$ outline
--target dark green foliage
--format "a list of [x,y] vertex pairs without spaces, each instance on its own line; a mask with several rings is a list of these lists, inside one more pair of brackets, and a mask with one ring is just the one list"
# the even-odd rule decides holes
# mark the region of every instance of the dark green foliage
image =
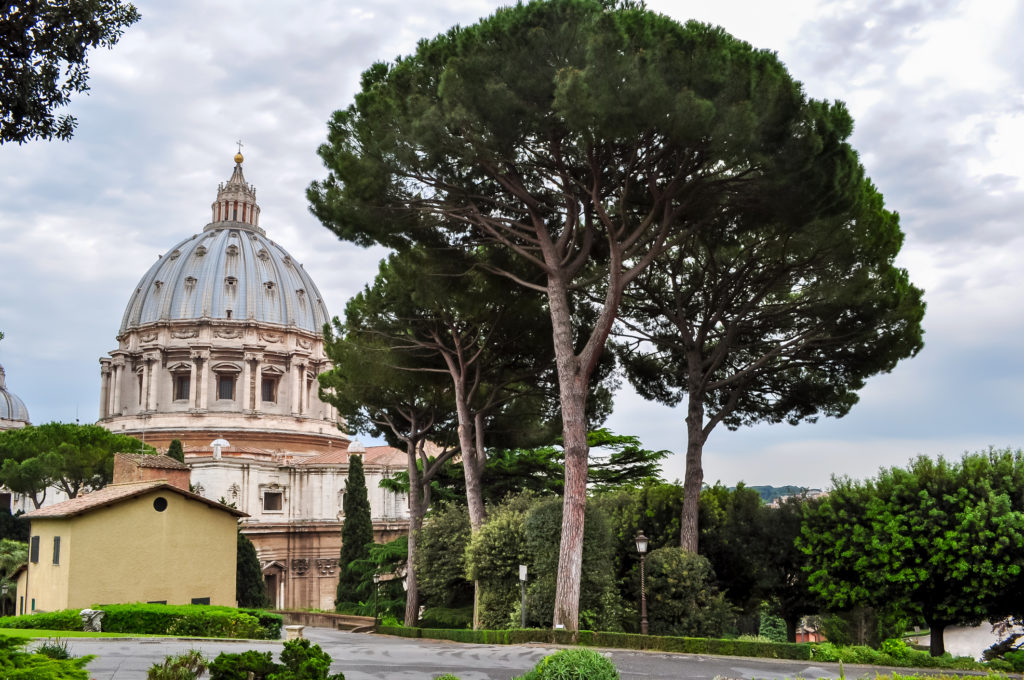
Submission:
[[[623,607],[614,583],[614,566],[612,558],[612,534],[603,516],[596,508],[588,507],[585,514],[584,541],[581,578],[580,613],[581,622],[588,628],[614,631],[622,630]],[[527,603],[527,623],[546,627],[552,624],[551,615],[554,609],[555,581],[558,565],[558,552],[562,518],[562,502],[560,498],[545,498],[535,502],[524,517],[525,546],[529,557],[528,562],[532,575],[528,584]],[[517,583],[517,572],[512,573],[513,580]]]
[[[635,545],[635,536],[641,529],[649,541],[649,552],[662,547],[678,545],[683,492],[681,485],[662,482],[649,481],[639,487],[625,487],[595,495],[589,502],[606,518],[613,535],[613,543],[610,549],[611,557],[616,562],[615,579],[629,581],[632,576],[637,574],[639,559]],[[639,580],[637,576],[635,593],[627,583],[626,597],[630,602],[639,600]]]
[[236,580],[236,599],[239,607],[264,608],[269,607],[271,603],[266,591],[266,587],[256,549],[250,540],[239,531],[237,535]]
[[114,453],[155,453],[155,449],[134,438],[112,432],[101,426],[51,422],[41,425],[0,432],[0,482],[15,492],[29,495],[38,509],[44,499],[47,487],[54,484],[72,498],[83,492],[100,488],[112,480]]
[[331,657],[318,646],[305,639],[286,641],[280,655],[281,664],[273,662],[271,652],[261,653],[250,650],[236,654],[221,653],[210,665],[211,680],[250,680],[249,673],[252,673],[251,680],[345,680],[342,673],[330,674]]
[[14,141],[20,143],[35,139],[70,139],[77,122],[73,116],[67,114],[56,117],[54,110],[68,105],[72,94],[88,91],[88,50],[100,46],[111,48],[120,38],[125,28],[139,20],[140,16],[134,5],[117,0],[93,0],[83,1],[59,0],[42,3],[29,2],[7,3],[0,24],[0,81],[5,85],[0,91],[0,144]]
[[358,590],[360,574],[351,567],[352,562],[368,557],[368,544],[373,543],[373,529],[363,469],[362,456],[352,454],[349,458],[349,468],[343,505],[344,521],[342,528],[342,544],[339,563],[339,579],[335,602],[336,606],[348,602],[357,602],[361,599]]
[[900,636],[910,628],[911,620],[897,608],[876,608],[864,606],[857,606],[844,611],[828,613],[820,617],[820,627],[823,634],[828,641],[838,646],[866,646],[878,649],[886,639]]
[[154,664],[148,671],[146,680],[196,680],[208,670],[209,663],[207,659],[200,651],[194,649],[178,655],[167,656],[162,663]]
[[470,526],[468,512],[464,506],[448,504],[435,509],[425,521],[417,539],[416,570],[422,602],[429,609],[458,607],[472,604],[473,593],[472,585],[466,578],[465,550],[470,538]]
[[420,618],[419,626],[425,628],[452,629],[471,628],[473,611],[472,605],[457,609],[434,607],[425,609]]
[[683,549],[665,547],[649,553],[646,560],[648,613],[650,632],[657,635],[682,635],[716,637],[722,635],[732,623],[733,611],[715,585],[714,572],[708,560]]
[[700,500],[700,532],[699,553],[709,560],[719,585],[724,591],[728,601],[744,613],[756,615],[762,596],[761,586],[765,579],[764,570],[767,566],[764,553],[767,512],[759,494],[741,483],[733,490],[719,484],[702,490]]
[[[349,567],[356,578],[355,592],[358,598],[358,605],[354,606],[350,603],[342,605],[342,612],[368,616],[379,616],[390,615],[400,618],[405,614],[406,595],[399,575],[407,562],[408,554],[408,536],[401,536],[384,544],[368,544],[367,558],[354,560]],[[380,583],[375,582],[375,577],[380,577]]]
[[21,542],[28,542],[30,534],[30,521],[21,517],[24,513],[20,511],[12,516],[10,510],[0,509],[0,539],[6,539]]
[[[281,615],[257,610],[236,609],[228,607],[196,605],[139,604],[97,605],[92,607],[106,612],[102,625],[105,632],[117,632],[139,634],[166,634],[211,637],[246,637],[256,639],[279,639],[283,620]],[[81,630],[82,623],[77,608],[22,616],[0,618],[0,628],[23,628],[57,630]]]
[[966,455],[958,462],[918,457],[906,468],[882,469],[877,478],[862,482],[834,478],[832,491],[814,511],[807,513],[799,544],[805,555],[810,587],[834,610],[867,605],[886,612],[899,607],[906,615],[921,614],[932,634],[931,654],[942,655],[942,633],[946,625],[976,623],[986,618],[993,620],[1021,612],[1024,552],[1024,455],[1021,451],[993,450]]
[[181,441],[177,439],[173,439],[170,443],[166,455],[171,458],[183,463],[184,463],[184,453]]
[[763,508],[766,516],[762,526],[764,532],[759,543],[764,566],[762,573],[761,591],[767,602],[770,611],[780,616],[785,621],[787,640],[794,643],[796,628],[801,617],[823,610],[821,603],[810,590],[807,572],[802,569],[807,560],[795,543],[802,529],[804,512],[813,512],[819,501],[798,496],[791,496],[774,507]]
[[536,678],[536,680],[618,680],[620,676],[613,663],[603,656],[591,650],[583,649],[568,649],[557,652],[542,659],[535,667],[532,673],[522,677]]

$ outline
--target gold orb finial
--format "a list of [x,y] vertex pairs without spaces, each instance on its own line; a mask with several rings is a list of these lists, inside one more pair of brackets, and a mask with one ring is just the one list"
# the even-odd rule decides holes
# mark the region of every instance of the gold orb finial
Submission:
[[240,164],[243,162],[244,158],[242,154],[240,153],[236,153],[234,157],[234,160],[236,164]]

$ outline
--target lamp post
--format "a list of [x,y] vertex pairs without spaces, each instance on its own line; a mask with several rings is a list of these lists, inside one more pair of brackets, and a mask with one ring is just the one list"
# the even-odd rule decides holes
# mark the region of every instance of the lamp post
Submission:
[[378,604],[378,597],[379,585],[381,580],[381,576],[378,572],[373,575],[374,589],[374,611],[375,627],[377,624],[379,619]]
[[645,556],[648,546],[648,540],[641,530],[637,534],[635,539],[637,551],[640,555],[641,597],[641,635],[648,635],[648,626],[646,602],[645,579]]
[[520,564],[519,567],[519,577],[521,585],[521,628],[526,629],[526,592],[527,570],[527,565]]
[[2,599],[0,599],[0,611],[6,616],[6,608],[7,596],[9,589],[9,584],[5,581],[0,587],[0,595],[2,595]]

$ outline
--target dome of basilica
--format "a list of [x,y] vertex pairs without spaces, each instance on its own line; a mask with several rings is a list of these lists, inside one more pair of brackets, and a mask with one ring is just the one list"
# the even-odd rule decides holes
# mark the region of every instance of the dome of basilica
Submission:
[[28,410],[23,401],[16,395],[7,389],[5,383],[5,373],[3,367],[0,365],[0,429],[6,429],[5,421],[11,421],[11,426],[17,427],[16,423],[28,424],[30,421]]
[[258,225],[259,208],[255,200],[255,189],[246,184],[239,162],[230,180],[218,188],[218,197],[213,206],[213,220],[201,232],[175,245],[149,269],[131,296],[120,327],[121,333],[155,322],[211,319],[248,321],[294,327],[319,334],[329,317],[319,292],[309,275],[283,248],[269,239]]

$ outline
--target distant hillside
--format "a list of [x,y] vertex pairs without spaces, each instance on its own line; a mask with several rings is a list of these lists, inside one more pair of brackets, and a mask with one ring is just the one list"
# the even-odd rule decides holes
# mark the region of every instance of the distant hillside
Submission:
[[805,487],[790,485],[777,487],[773,486],[750,486],[746,487],[757,491],[760,495],[765,503],[769,503],[775,499],[780,497],[798,494],[809,491],[820,491],[820,489],[812,489]]

